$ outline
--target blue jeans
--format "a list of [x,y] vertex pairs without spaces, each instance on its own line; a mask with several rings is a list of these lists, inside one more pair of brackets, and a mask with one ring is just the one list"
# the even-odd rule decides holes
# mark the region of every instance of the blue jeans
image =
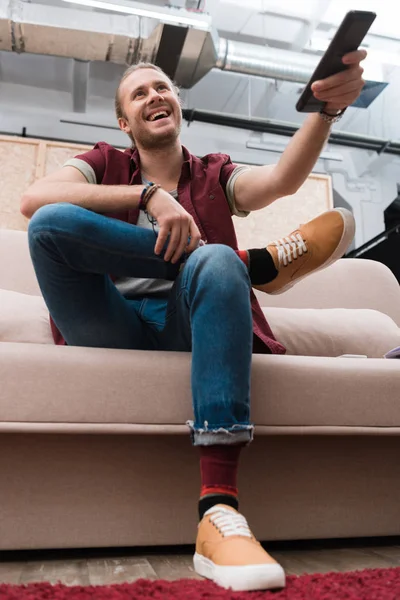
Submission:
[[[66,203],[57,203],[41,207],[31,219],[28,232],[31,257],[43,296],[54,321],[69,346],[78,346],[192,352],[191,380],[194,421],[188,421],[194,445],[235,444],[252,441],[253,427],[249,422],[251,357],[253,336],[250,297],[251,285],[246,267],[230,247],[217,244],[201,246],[175,265],[154,254],[155,236],[153,231],[104,216],[78,206]],[[160,278],[175,281],[167,298],[145,298],[127,299],[117,290],[108,273],[118,276]]]

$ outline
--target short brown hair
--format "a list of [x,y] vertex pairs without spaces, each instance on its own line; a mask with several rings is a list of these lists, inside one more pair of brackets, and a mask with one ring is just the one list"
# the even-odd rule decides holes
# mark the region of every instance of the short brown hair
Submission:
[[174,83],[166,74],[161,68],[154,64],[149,62],[141,62],[136,64],[132,65],[126,69],[121,78],[116,91],[115,98],[115,110],[117,119],[125,118],[120,98],[120,89],[121,85],[126,78],[132,73],[140,69],[152,69],[157,71],[161,73],[167,77],[173,89],[179,98],[179,88]]

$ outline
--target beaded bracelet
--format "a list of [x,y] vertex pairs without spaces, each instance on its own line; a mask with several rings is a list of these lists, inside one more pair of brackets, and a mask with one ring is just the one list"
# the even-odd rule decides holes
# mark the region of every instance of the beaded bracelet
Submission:
[[143,189],[140,196],[139,207],[140,210],[144,210],[147,203],[147,201],[145,204],[145,198],[148,191],[151,187],[155,185],[154,182],[148,182]]
[[149,201],[153,195],[157,190],[161,188],[161,185],[155,184],[149,188],[144,197],[144,210],[146,213],[146,208]]
[[140,198],[139,205],[139,209],[145,211],[148,203],[153,194],[158,190],[161,186],[153,182],[149,182],[145,187],[142,192]]

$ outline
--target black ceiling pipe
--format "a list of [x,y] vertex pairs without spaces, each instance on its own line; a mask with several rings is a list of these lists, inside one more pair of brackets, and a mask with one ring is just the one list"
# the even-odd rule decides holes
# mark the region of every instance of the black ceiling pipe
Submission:
[[[264,119],[256,119],[195,109],[183,109],[183,117],[190,123],[194,121],[265,133],[268,133],[291,137],[300,127],[282,122]],[[389,140],[343,132],[331,132],[329,139],[329,144],[332,144],[374,151],[379,154],[384,153],[396,155],[400,155],[400,142],[393,142]]]
[[[183,117],[189,124],[194,121],[246,130],[292,137],[300,127],[283,122],[264,119],[256,119],[195,109],[183,109]],[[348,147],[374,151],[380,154],[385,153],[395,155],[400,155],[400,142],[394,142],[389,140],[345,132],[331,132],[329,139],[329,143]],[[117,126],[97,124],[68,119],[60,119],[61,123],[78,125],[84,127],[91,127],[115,130],[120,130]],[[61,140],[57,140],[76,143],[76,140]],[[36,136],[36,138],[41,139],[41,136]],[[79,143],[83,143],[81,139]]]

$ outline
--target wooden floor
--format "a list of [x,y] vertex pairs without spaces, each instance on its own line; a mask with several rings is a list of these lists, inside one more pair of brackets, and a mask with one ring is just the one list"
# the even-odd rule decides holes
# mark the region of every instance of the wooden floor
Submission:
[[[55,584],[59,582],[69,586],[78,585],[105,585],[117,583],[132,582],[139,578],[159,579],[200,578],[194,573],[192,563],[193,547],[145,548],[138,549],[124,548],[41,551],[0,552],[0,583],[17,584],[46,581]],[[287,574],[320,573],[332,571],[342,572],[372,568],[384,568],[400,566],[400,538],[375,538],[359,540],[282,543],[266,544],[266,548],[284,567]]]

